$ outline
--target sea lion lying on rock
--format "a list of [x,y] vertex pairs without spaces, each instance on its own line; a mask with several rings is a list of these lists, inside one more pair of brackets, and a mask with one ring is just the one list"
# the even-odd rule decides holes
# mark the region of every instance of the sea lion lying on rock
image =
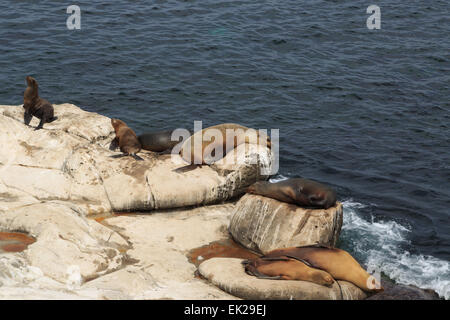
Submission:
[[[249,274],[257,276],[264,275],[280,279],[305,280],[317,283],[321,281],[316,279],[326,279],[326,276],[311,272],[310,268],[321,270],[329,274],[336,280],[342,280],[350,282],[365,291],[374,292],[378,292],[383,290],[380,283],[372,276],[366,272],[354,258],[347,251],[318,244],[300,247],[293,247],[273,250],[261,257],[243,262],[245,266],[245,271]],[[293,259],[300,263],[295,264],[289,261]],[[288,260],[290,264],[281,265],[280,262],[287,262]]]
[[24,122],[27,126],[34,116],[40,119],[40,124],[34,129],[37,130],[43,128],[43,124],[46,123],[51,122],[57,119],[57,117],[54,117],[54,109],[51,103],[48,101],[39,97],[38,90],[38,84],[36,80],[30,76],[27,76],[26,79],[27,83],[27,87],[24,93],[24,99],[23,108],[25,109],[24,114]]
[[327,209],[335,205],[336,201],[336,194],[334,190],[320,183],[310,180],[299,178],[291,178],[280,182],[272,183],[265,181],[259,181],[248,187],[246,192],[252,194],[260,195],[275,199],[283,202],[295,204],[299,206],[305,207],[322,208]]
[[[262,136],[259,131],[234,123],[227,123],[209,127],[195,133],[185,141],[179,153],[182,158],[188,163],[197,165],[206,164],[210,164],[221,159],[229,152],[241,144],[246,143],[262,144],[270,148],[271,144],[270,138],[266,135]],[[222,138],[216,141],[216,137]],[[198,141],[198,146],[196,145],[195,141]]]
[[284,257],[277,257],[271,258],[261,257],[253,260],[244,260],[243,263],[244,264],[246,273],[257,277],[263,279],[299,280],[314,282],[320,285],[331,286],[334,282],[334,280],[330,274],[322,270],[312,268],[304,262],[295,259]]
[[121,120],[112,118],[111,123],[115,131],[116,136],[112,144],[117,143],[120,148],[120,151],[126,155],[130,155],[135,156],[141,149],[141,145],[134,131],[130,128]]

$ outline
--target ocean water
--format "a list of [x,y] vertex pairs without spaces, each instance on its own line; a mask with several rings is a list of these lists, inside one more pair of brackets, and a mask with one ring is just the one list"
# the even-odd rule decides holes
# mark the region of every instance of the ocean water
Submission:
[[[204,127],[224,122],[236,122],[250,127],[280,130],[280,172],[275,178],[302,177],[318,180],[335,188],[344,206],[344,223],[340,246],[349,251],[363,263],[379,270],[398,282],[436,290],[443,297],[450,298],[450,54],[449,1],[375,1],[263,1],[200,0],[182,1],[76,1],[81,10],[81,30],[67,30],[67,4],[51,1],[23,1],[1,1],[0,9],[0,104],[21,105],[26,75],[33,75],[40,82],[40,95],[55,104],[69,102],[87,110],[122,119],[138,133],[182,127],[192,129],[194,120],[202,120]],[[366,9],[371,3],[381,7],[381,30],[368,30]]]

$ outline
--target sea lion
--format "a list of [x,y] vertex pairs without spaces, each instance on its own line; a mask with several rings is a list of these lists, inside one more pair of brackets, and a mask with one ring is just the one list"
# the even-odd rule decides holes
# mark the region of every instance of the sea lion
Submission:
[[121,151],[126,155],[136,155],[141,149],[141,145],[134,131],[127,126],[124,122],[118,119],[111,119],[111,123],[115,131],[116,136],[114,140],[116,140]]
[[273,250],[260,258],[267,258],[265,259],[284,257],[298,260],[307,263],[310,267],[322,270],[328,272],[334,279],[347,281],[352,283],[365,291],[374,292],[378,292],[383,290],[380,283],[363,269],[357,261],[347,252],[341,249],[329,247],[319,244],[306,246],[285,248]]
[[[221,159],[229,152],[241,144],[245,143],[264,144],[269,148],[271,147],[271,143],[270,138],[266,135],[262,136],[259,131],[234,123],[225,123],[209,127],[195,133],[185,141],[179,153],[182,158],[189,164],[210,164]],[[216,141],[216,136],[221,138]],[[198,145],[196,145],[195,141],[198,141]]]
[[142,149],[155,152],[162,152],[172,148],[182,140],[178,140],[172,141],[172,135],[173,131],[158,131],[156,132],[151,132],[142,134],[138,136],[139,142],[141,143]]
[[40,119],[40,124],[34,129],[37,130],[43,128],[43,124],[46,123],[51,122],[57,119],[57,117],[54,117],[54,109],[51,103],[48,101],[39,97],[38,90],[38,84],[36,80],[30,76],[26,76],[27,87],[24,93],[24,99],[23,108],[25,109],[24,114],[24,122],[27,126],[34,116]]
[[258,181],[247,188],[246,192],[252,194],[260,195],[272,198],[284,202],[295,204],[302,206],[327,209],[335,205],[336,199],[336,194],[334,190],[320,183],[310,180],[299,178],[291,178],[280,182],[272,183],[265,181]]
[[330,286],[334,283],[334,280],[330,274],[325,271],[310,267],[302,261],[285,257],[266,258],[262,257],[243,261],[246,273],[257,277],[263,279],[299,280],[308,281],[319,284],[319,285]]

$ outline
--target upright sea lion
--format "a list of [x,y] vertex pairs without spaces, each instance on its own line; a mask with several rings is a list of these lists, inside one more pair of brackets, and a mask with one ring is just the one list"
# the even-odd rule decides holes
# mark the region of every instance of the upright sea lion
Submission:
[[27,87],[24,93],[24,99],[23,108],[25,109],[24,114],[24,122],[27,126],[34,116],[40,119],[40,124],[34,129],[37,130],[43,128],[43,123],[51,122],[57,119],[54,115],[54,109],[51,103],[48,101],[39,97],[38,90],[38,84],[36,80],[30,76],[27,76],[26,79],[27,83]]
[[115,139],[117,141],[121,151],[126,155],[136,155],[141,149],[141,145],[134,131],[127,126],[124,122],[118,119],[111,119],[111,123],[115,131],[116,136]]
[[182,140],[171,141],[173,131],[158,131],[156,132],[151,132],[142,134],[138,136],[139,142],[141,143],[142,149],[151,151],[156,152],[160,152],[165,151],[172,148]]
[[272,198],[284,202],[295,204],[302,206],[317,208],[323,208],[327,209],[334,205],[336,201],[336,194],[334,190],[320,183],[310,180],[299,178],[291,178],[280,182],[272,183],[265,181],[259,181],[248,187],[246,192],[248,193],[260,195]]
[[299,280],[314,282],[320,285],[331,286],[334,282],[334,280],[330,274],[325,271],[309,267],[308,265],[301,261],[285,257],[266,258],[262,257],[249,260],[244,260],[243,263],[244,264],[246,273],[257,277],[263,279]]
[[[211,164],[215,161],[219,160],[225,156],[229,152],[241,144],[246,143],[262,144],[270,148],[271,146],[270,138],[266,135],[260,137],[261,132],[238,124],[230,123],[224,123],[204,129],[195,133],[185,141],[180,151],[180,156],[187,162],[191,164]],[[215,137],[219,137],[217,142]]]
[[384,290],[383,289],[376,279],[366,272],[354,258],[347,252],[338,248],[334,248],[319,244],[300,247],[293,247],[273,250],[262,257],[267,259],[274,258],[285,257],[298,260],[307,263],[310,267],[319,269],[328,272],[334,279],[347,281],[354,284],[363,290],[373,292]]

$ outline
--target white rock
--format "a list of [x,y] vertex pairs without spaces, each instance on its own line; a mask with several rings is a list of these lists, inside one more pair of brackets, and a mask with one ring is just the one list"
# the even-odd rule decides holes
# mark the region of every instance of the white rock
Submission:
[[259,279],[246,273],[241,259],[227,258],[212,258],[202,263],[199,267],[200,274],[214,284],[226,292],[243,299],[260,300],[358,300],[363,299],[367,296],[363,291],[351,283],[344,281],[335,282],[331,288],[306,281],[288,280],[275,280]]
[[[45,124],[43,130],[33,131],[38,121],[35,117],[30,127],[23,124],[23,108],[19,106],[0,106],[0,180],[7,188],[23,192],[38,200],[61,200],[73,202],[84,207],[85,214],[100,214],[112,211],[127,211],[165,209],[219,203],[243,193],[244,188],[259,179],[268,178],[260,174],[260,168],[270,168],[272,156],[268,148],[259,148],[255,145],[240,145],[236,150],[236,156],[243,162],[235,164],[228,161],[234,157],[234,153],[230,153],[220,162],[212,166],[204,166],[190,170],[182,170],[186,165],[179,156],[164,155],[144,151],[139,154],[144,161],[137,161],[131,157],[118,157],[122,153],[109,150],[109,144],[115,136],[109,118],[97,114],[84,111],[72,104],[54,105],[57,120]],[[254,159],[261,160],[256,164],[251,164]]]
[[[135,299],[236,299],[202,280],[195,278],[196,266],[188,261],[187,255],[191,250],[228,237],[226,227],[233,208],[232,204],[208,206],[191,209],[183,209],[169,212],[165,211],[153,213],[148,215],[130,216],[125,215],[105,220],[105,224],[116,230],[132,244],[133,248],[127,251],[129,259],[137,261],[131,266],[87,283],[82,288],[101,288],[106,289],[121,288],[120,291]],[[136,281],[136,285],[132,285]]]
[[31,265],[43,270],[44,274],[60,282],[65,283],[69,275],[68,270],[74,266],[78,267],[83,280],[91,279],[120,268],[123,262],[123,256],[118,250],[129,246],[127,241],[111,230],[93,221],[80,216],[69,207],[63,204],[49,202],[36,204],[10,210],[0,215],[0,228],[5,230],[26,232],[38,239],[24,252]]
[[264,253],[280,248],[320,243],[334,246],[338,238],[342,224],[343,214],[342,204],[337,202],[336,206],[326,209],[306,209],[270,198],[257,195],[245,194],[237,203],[232,217],[230,223],[229,230],[234,239],[244,246],[252,250]]

